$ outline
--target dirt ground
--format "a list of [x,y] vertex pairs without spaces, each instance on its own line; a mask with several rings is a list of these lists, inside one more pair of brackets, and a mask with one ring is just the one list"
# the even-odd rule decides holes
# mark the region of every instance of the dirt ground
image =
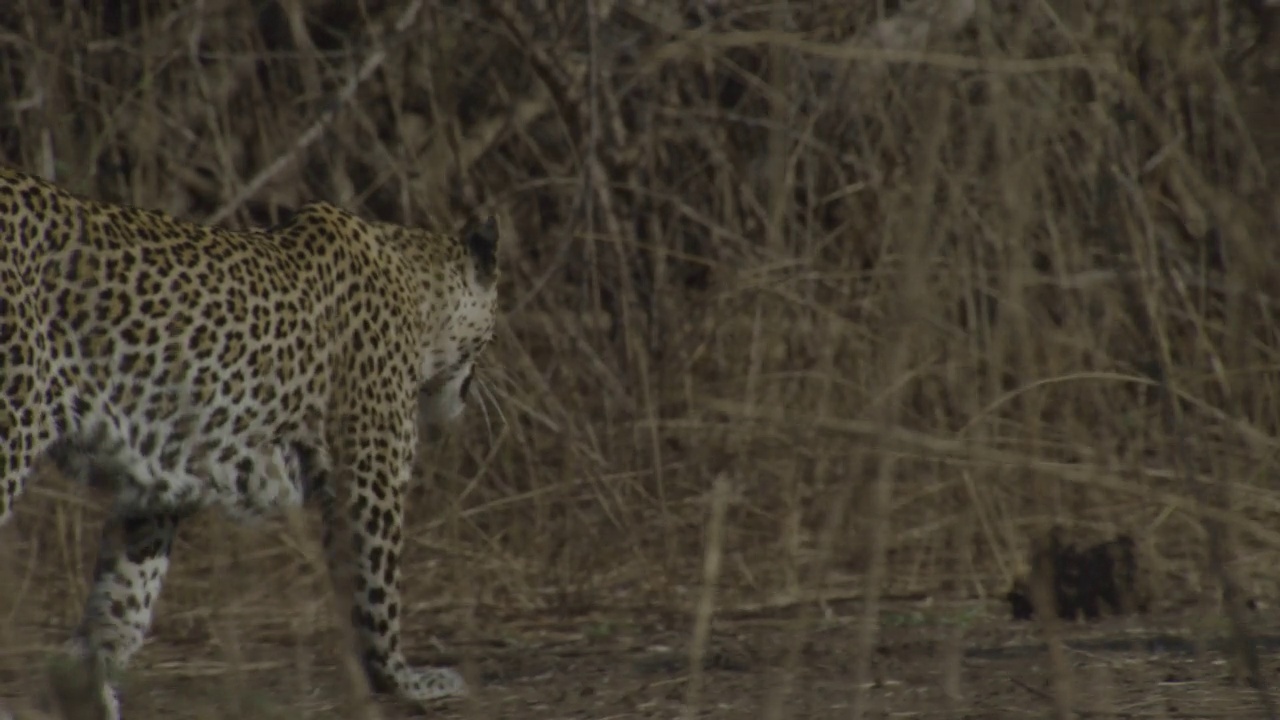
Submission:
[[[689,681],[688,632],[677,617],[603,612],[573,618],[511,617],[484,639],[450,644],[451,655],[418,660],[462,662],[477,691],[470,699],[443,701],[424,711],[380,701],[385,718],[668,718],[684,716]],[[981,718],[1047,717],[1052,709],[1047,654],[1034,625],[1006,619],[1005,609],[994,603],[968,603],[945,608],[920,602],[895,602],[886,607],[874,656],[866,717],[936,717]],[[1265,717],[1255,690],[1235,680],[1225,650],[1226,626],[1198,621],[1196,613],[1189,611],[1139,618],[1116,618],[1064,627],[1078,713],[1083,717],[1234,718]],[[329,645],[322,636],[286,643],[246,638],[233,662],[213,647],[160,631],[138,658],[136,670],[126,681],[124,701],[131,717],[340,717],[341,697],[332,653],[309,654]],[[856,695],[853,684],[858,644],[858,605],[829,606],[790,661],[796,627],[792,610],[717,620],[707,652],[701,700],[692,718],[848,718]],[[7,663],[0,684],[5,697],[20,696],[38,678]],[[1274,656],[1280,634],[1273,622],[1259,632],[1264,657]],[[1264,678],[1277,679],[1280,660],[1266,659]],[[788,681],[787,666],[799,668]]]

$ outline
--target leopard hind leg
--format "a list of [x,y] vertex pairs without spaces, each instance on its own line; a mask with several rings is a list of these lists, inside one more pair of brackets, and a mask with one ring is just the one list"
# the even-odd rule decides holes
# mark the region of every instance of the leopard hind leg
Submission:
[[154,608],[169,566],[170,554],[181,516],[177,514],[128,515],[122,513],[111,517],[104,528],[91,589],[80,624],[66,650],[71,658],[89,670],[96,686],[97,702],[100,708],[99,717],[119,719],[119,705],[115,688],[120,674],[143,643],[151,624]]
[[36,464],[56,438],[58,425],[53,408],[59,385],[55,382],[48,323],[41,325],[30,290],[21,284],[18,272],[4,267],[0,272],[0,527],[10,518]]

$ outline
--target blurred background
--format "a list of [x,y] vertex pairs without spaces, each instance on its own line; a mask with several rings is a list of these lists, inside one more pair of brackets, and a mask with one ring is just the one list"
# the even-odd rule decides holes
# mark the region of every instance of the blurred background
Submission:
[[[1258,610],[1276,596],[1280,498],[1275,481],[1280,370],[1276,348],[1275,177],[1280,159],[1280,62],[1269,0],[857,0],[474,0],[225,0],[101,2],[13,0],[0,7],[0,159],[84,195],[234,227],[271,225],[308,200],[329,200],[366,217],[452,231],[473,214],[496,213],[503,231],[503,316],[475,404],[458,427],[422,443],[405,558],[406,644],[416,662],[462,664],[479,695],[434,709],[440,717],[649,717],[1042,716],[1050,710],[1171,717],[1266,716],[1266,703],[1225,664],[1231,601]],[[304,541],[281,522],[245,528],[211,512],[184,527],[151,638],[125,682],[125,703],[143,717],[329,717],[343,706],[337,659],[344,648]],[[30,692],[40,664],[79,620],[105,504],[50,473],[33,487],[0,540],[0,695]],[[1003,594],[1029,570],[1028,551],[1054,526],[1092,543],[1129,535],[1153,600],[1148,614],[1057,628],[1118,646],[1066,645],[1066,660],[1038,648],[1054,626],[1012,622]],[[1251,616],[1267,660],[1266,611]],[[1277,677],[1268,660],[1252,684]]]

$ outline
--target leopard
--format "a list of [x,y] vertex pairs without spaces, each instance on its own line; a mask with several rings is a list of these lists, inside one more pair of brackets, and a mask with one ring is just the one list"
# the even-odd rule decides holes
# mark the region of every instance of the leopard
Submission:
[[246,522],[318,505],[329,574],[348,609],[355,642],[372,689],[420,704],[469,692],[467,682],[456,668],[415,666],[407,662],[402,643],[401,559],[405,538],[405,500],[421,432],[450,424],[462,414],[498,317],[499,233],[494,217],[475,215],[456,233],[368,220],[328,202],[309,202],[273,225],[240,230],[188,221],[157,210],[95,200],[16,168],[0,167],[0,526],[13,516],[15,504],[45,462],[110,500],[83,615],[65,650],[99,670],[101,717],[120,718],[119,674],[144,643],[182,521],[209,507]]

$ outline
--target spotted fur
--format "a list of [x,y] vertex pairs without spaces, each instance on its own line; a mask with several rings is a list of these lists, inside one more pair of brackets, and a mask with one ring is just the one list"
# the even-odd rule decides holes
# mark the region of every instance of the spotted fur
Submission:
[[[85,613],[72,647],[108,677],[142,645],[168,564],[173,538],[182,519],[203,507],[218,506],[239,518],[257,518],[316,497],[325,521],[325,541],[335,578],[348,577],[354,601],[352,619],[374,687],[420,701],[464,692],[462,677],[448,668],[411,669],[401,652],[399,584],[403,507],[422,409],[430,422],[449,422],[463,410],[476,360],[491,339],[497,300],[496,229],[491,219],[451,237],[362,219],[328,204],[309,204],[287,222],[267,230],[240,232],[186,223],[160,213],[81,199],[33,176],[0,167],[0,501],[0,525],[9,517],[39,458],[48,457],[67,474],[108,490],[114,499]],[[107,717],[119,717],[114,691],[103,681],[102,699]]]

